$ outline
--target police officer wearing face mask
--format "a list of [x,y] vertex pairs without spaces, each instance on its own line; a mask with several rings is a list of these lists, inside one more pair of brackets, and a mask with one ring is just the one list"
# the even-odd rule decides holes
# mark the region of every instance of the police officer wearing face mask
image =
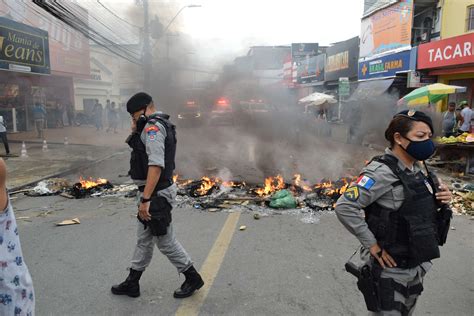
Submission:
[[181,287],[174,292],[174,298],[187,298],[204,285],[202,278],[193,266],[192,260],[180,243],[176,240],[171,222],[171,211],[177,192],[177,188],[172,178],[175,167],[176,137],[175,127],[169,120],[168,115],[157,112],[150,95],[142,92],[134,95],[127,103],[127,111],[132,115],[132,133],[126,141],[132,149],[129,174],[139,188],[139,195],[137,237],[137,242],[131,262],[130,273],[126,280],[120,284],[113,286],[111,290],[113,294],[136,297],[140,295],[139,281],[142,274],[151,261],[155,243],[158,248],[181,273],[185,274],[185,280]]
[[[394,116],[385,133],[385,137],[390,143],[383,156],[375,157],[362,171],[357,181],[351,185],[337,203],[335,211],[339,220],[361,242],[361,257],[364,264],[359,267],[349,262],[345,265],[347,270],[358,277],[358,287],[364,296],[367,307],[374,315],[412,315],[417,299],[423,289],[422,280],[432,264],[431,260],[441,257],[438,246],[445,243],[452,213],[448,205],[451,199],[451,193],[421,162],[431,157],[436,149],[431,139],[433,132],[432,119],[422,112],[410,110],[401,112]],[[366,212],[364,217],[360,211]]]

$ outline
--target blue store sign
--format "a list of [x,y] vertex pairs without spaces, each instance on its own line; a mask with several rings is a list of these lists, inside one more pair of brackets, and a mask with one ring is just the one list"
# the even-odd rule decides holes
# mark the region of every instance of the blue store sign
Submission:
[[359,80],[363,80],[375,78],[381,78],[392,77],[396,76],[396,72],[406,71],[410,70],[410,50],[405,51],[361,62],[359,62],[358,73]]

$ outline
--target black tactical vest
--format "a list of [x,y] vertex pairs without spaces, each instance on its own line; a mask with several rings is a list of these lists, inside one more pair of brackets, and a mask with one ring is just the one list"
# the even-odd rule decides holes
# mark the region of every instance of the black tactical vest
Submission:
[[[167,135],[165,139],[165,166],[161,173],[161,175],[157,187],[157,189],[163,188],[169,186],[172,182],[173,172],[175,168],[175,159],[177,139],[176,136],[176,127],[168,120],[170,115],[162,114],[154,114],[149,117],[148,123],[151,124],[161,123],[165,127]],[[141,133],[135,132],[128,137],[126,141],[132,149],[130,163],[130,168],[129,175],[134,180],[146,180],[148,171],[148,157],[145,145],[140,139]]]
[[428,189],[427,183],[435,190],[433,180],[420,172],[416,174],[408,174],[399,168],[397,159],[389,155],[385,155],[373,158],[373,160],[386,164],[400,180],[393,185],[402,184],[404,193],[404,200],[399,210],[391,210],[383,208],[375,202],[365,208],[365,217],[369,227],[375,236],[380,246],[390,254],[400,268],[413,268],[424,262],[441,257],[438,246],[437,223],[437,207],[434,194]]

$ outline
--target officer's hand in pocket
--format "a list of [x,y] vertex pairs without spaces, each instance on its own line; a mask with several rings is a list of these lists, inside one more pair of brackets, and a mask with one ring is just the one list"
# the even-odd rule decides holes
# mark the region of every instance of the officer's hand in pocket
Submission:
[[396,267],[397,265],[394,259],[384,250],[382,250],[378,244],[374,245],[370,247],[370,252],[373,257],[376,258],[379,263],[382,267],[382,268],[386,268],[386,266],[392,268]]
[[147,221],[151,220],[151,216],[149,212],[150,204],[150,202],[145,202],[147,203],[140,203],[138,209],[138,214],[141,219],[145,221]]

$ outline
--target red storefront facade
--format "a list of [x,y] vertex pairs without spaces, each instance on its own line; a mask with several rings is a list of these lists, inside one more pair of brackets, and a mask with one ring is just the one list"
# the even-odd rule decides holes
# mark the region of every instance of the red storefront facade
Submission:
[[474,105],[474,33],[469,33],[463,35],[423,44],[418,47],[418,56],[417,69],[426,72],[431,76],[438,76],[438,82],[466,87],[466,92],[461,94],[453,95],[449,96],[449,101],[453,101],[457,103],[466,99],[472,105]]

